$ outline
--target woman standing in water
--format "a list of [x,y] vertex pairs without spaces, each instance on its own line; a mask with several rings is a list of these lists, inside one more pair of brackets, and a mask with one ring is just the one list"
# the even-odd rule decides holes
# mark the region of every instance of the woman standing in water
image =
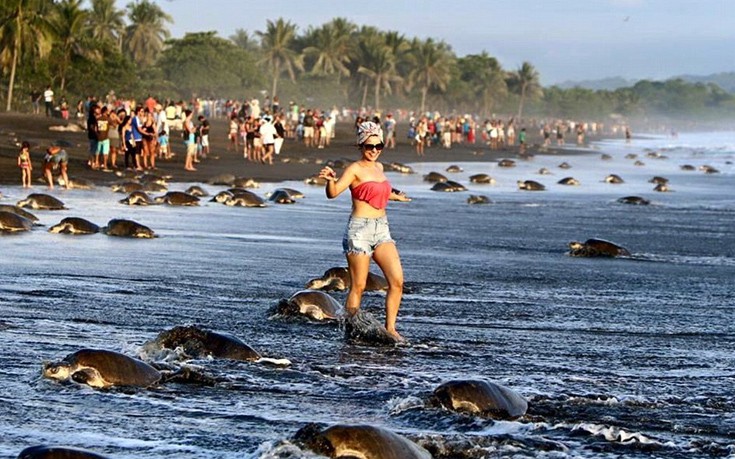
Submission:
[[327,180],[326,194],[329,199],[335,198],[349,187],[352,197],[352,209],[343,240],[343,250],[346,257],[351,280],[351,284],[345,307],[348,314],[354,315],[358,312],[368,276],[371,257],[382,271],[388,283],[385,307],[386,311],[385,326],[388,333],[397,341],[404,340],[396,330],[396,320],[402,296],[403,286],[403,273],[399,255],[394,241],[391,237],[385,210],[388,200],[411,201],[406,196],[393,190],[383,171],[383,165],[377,161],[384,147],[382,128],[377,124],[369,121],[358,124],[357,135],[361,158],[347,167],[342,176],[338,178],[334,170],[329,167],[321,169],[319,176]]

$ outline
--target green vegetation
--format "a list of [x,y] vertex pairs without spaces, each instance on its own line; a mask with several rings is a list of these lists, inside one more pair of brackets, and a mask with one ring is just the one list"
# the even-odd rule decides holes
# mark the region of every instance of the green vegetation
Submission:
[[539,71],[528,61],[515,70],[506,70],[487,52],[457,57],[448,44],[431,38],[423,40],[338,18],[300,34],[295,24],[281,18],[266,21],[264,30],[251,33],[240,28],[231,38],[218,37],[216,32],[190,33],[172,40],[167,27],[173,19],[152,0],[134,0],[123,10],[117,9],[113,0],[5,0],[0,3],[0,82],[6,109],[28,109],[31,93],[51,84],[58,97],[64,96],[70,103],[90,95],[102,96],[112,90],[126,97],[145,98],[149,93],[158,97],[187,100],[193,97],[235,98],[271,96],[317,106],[367,106],[379,109],[437,110],[475,113],[483,117],[495,116],[581,118],[605,119],[614,114],[629,118],[653,117],[712,119],[735,116],[735,97],[713,82],[699,83],[676,79],[663,82],[641,81],[630,87],[609,90],[551,87],[541,88]]

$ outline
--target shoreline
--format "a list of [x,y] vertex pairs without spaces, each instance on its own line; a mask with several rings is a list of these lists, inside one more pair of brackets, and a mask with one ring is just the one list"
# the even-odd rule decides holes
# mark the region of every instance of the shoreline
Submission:
[[[355,145],[351,122],[341,122],[337,124],[336,135],[330,146],[323,149],[307,148],[301,143],[291,139],[286,140],[280,155],[274,157],[274,165],[255,164],[244,159],[241,152],[228,151],[227,124],[223,119],[211,119],[210,156],[196,165],[198,171],[190,172],[184,170],[184,149],[175,130],[171,135],[172,150],[176,155],[173,159],[157,161],[157,168],[152,173],[171,177],[170,182],[206,183],[212,177],[227,173],[261,182],[278,182],[294,180],[303,180],[317,173],[325,161],[340,159],[352,161],[357,159],[357,149]],[[80,179],[93,182],[96,186],[106,186],[122,178],[115,173],[89,169],[86,164],[88,153],[86,132],[52,131],[48,127],[72,124],[78,120],[67,121],[56,118],[11,112],[0,114],[0,185],[20,185],[20,173],[16,160],[19,149],[16,145],[23,141],[31,142],[34,190],[46,189],[42,176],[42,162],[47,146],[60,141],[69,155],[68,175],[72,179]],[[460,162],[495,162],[505,158],[520,160],[518,146],[509,146],[494,151],[482,143],[453,145],[450,150],[437,146],[426,147],[425,156],[418,156],[406,136],[407,126],[401,123],[397,129],[396,149],[385,149],[379,160],[385,164],[395,162],[406,164],[439,162],[443,163]],[[588,147],[580,147],[569,142],[564,146],[540,147],[541,135],[529,131],[529,144],[527,151],[530,155],[583,154],[595,153]],[[118,166],[122,165],[122,156],[118,155]],[[601,139],[597,137],[589,140],[593,141]],[[125,172],[121,167],[116,171]]]

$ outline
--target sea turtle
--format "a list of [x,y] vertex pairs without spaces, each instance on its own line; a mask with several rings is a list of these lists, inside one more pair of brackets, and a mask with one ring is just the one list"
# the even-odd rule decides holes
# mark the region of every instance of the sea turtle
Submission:
[[330,295],[322,291],[314,290],[301,290],[292,295],[290,298],[281,300],[275,307],[274,312],[279,315],[298,316],[302,316],[317,321],[334,321],[343,315],[344,310],[341,304]]
[[78,235],[96,234],[100,231],[100,227],[97,225],[85,219],[77,217],[68,217],[61,220],[61,222],[49,228],[49,232],[58,234],[58,233]]
[[152,342],[146,343],[145,347],[153,343],[161,347],[173,350],[180,347],[188,356],[196,358],[211,357],[245,361],[258,361],[262,356],[250,346],[234,336],[224,333],[208,330],[195,326],[177,326],[160,333]]
[[578,186],[581,184],[580,181],[573,177],[565,177],[557,182],[558,184],[572,186]]
[[140,205],[142,206],[155,204],[154,200],[144,191],[133,191],[125,198],[119,201],[120,203],[128,205]]
[[200,186],[196,185],[192,185],[185,190],[185,193],[198,197],[208,197],[209,193]]
[[156,181],[150,181],[152,182],[142,183],[143,186],[142,190],[148,192],[155,193],[164,192],[168,191],[168,186],[160,183]]
[[470,195],[467,200],[468,205],[469,204],[489,204],[493,202],[486,196],[482,195]]
[[613,242],[600,239],[591,238],[582,243],[583,242],[574,241],[569,243],[569,255],[576,257],[612,257],[623,256],[630,257],[631,253],[626,249]]
[[30,231],[33,226],[33,221],[15,213],[2,210],[0,210],[0,231],[5,232],[15,232]]
[[98,388],[107,388],[115,386],[126,386],[149,387],[161,381],[161,373],[150,365],[142,361],[114,351],[94,349],[82,349],[66,356],[58,362],[46,363],[43,368],[43,376],[50,379],[65,381],[70,379],[76,382]]
[[606,176],[604,180],[606,183],[615,184],[620,184],[624,183],[624,180],[619,176],[615,174],[611,174],[607,176]]
[[440,173],[431,171],[423,177],[424,181],[432,183],[439,183],[448,181],[447,177]]
[[212,177],[205,182],[212,185],[220,185],[231,186],[235,182],[236,178],[233,174],[229,173],[225,173]]
[[470,183],[485,184],[489,184],[491,185],[496,183],[495,179],[488,175],[488,174],[481,173],[479,174],[475,174],[469,177]]
[[154,231],[147,227],[132,220],[120,219],[111,219],[108,223],[106,227],[101,228],[102,232],[110,236],[140,238],[152,238],[156,237]]
[[254,193],[248,191],[232,194],[234,195],[222,203],[228,206],[247,207],[266,207],[265,201]]
[[[319,278],[312,279],[306,283],[305,288],[311,290],[337,290],[341,291],[350,288],[351,282],[351,278],[347,267],[332,267],[324,272],[324,274]],[[380,275],[369,272],[366,280],[365,291],[376,291],[388,289],[388,284],[385,278]]]
[[662,184],[667,184],[669,183],[669,179],[664,177],[658,176],[653,176],[649,181],[649,183]]
[[0,211],[10,212],[23,217],[30,220],[35,223],[39,221],[37,217],[31,213],[20,207],[15,205],[4,204],[0,204]]
[[719,170],[714,167],[710,165],[703,165],[699,167],[699,170],[702,171],[707,174],[715,174],[720,172]]
[[192,195],[185,192],[175,191],[171,191],[160,197],[153,198],[155,203],[163,203],[174,206],[198,206],[200,201],[198,197]]
[[425,449],[404,437],[382,427],[367,425],[349,425],[337,424],[322,430],[317,424],[308,424],[299,430],[293,439],[298,443],[320,455],[335,458],[392,459],[431,459],[432,455]]
[[280,204],[294,204],[295,200],[284,190],[278,189],[272,192],[268,197],[269,201]]
[[391,162],[386,166],[390,169],[389,170],[397,172],[404,174],[413,174],[416,172],[409,166],[401,163],[395,162]]
[[525,414],[528,408],[528,403],[522,396],[507,387],[489,381],[469,379],[471,380],[454,380],[443,383],[434,390],[429,404],[437,404],[450,411],[463,412],[494,419],[507,420],[517,419]]
[[436,182],[431,188],[432,191],[445,192],[457,192],[466,191],[466,187],[465,187],[457,182],[451,181],[449,180],[445,182]]
[[107,459],[106,457],[84,449],[62,446],[54,446],[39,445],[26,448],[18,455],[17,459]]
[[538,182],[531,180],[526,180],[524,181],[517,181],[518,188],[522,190],[533,191],[545,191],[545,186]]
[[252,178],[246,177],[238,177],[232,182],[231,186],[239,188],[250,189],[256,188],[260,188],[260,183]]
[[210,198],[210,202],[214,202],[223,203],[230,199],[234,196],[234,193],[233,193],[229,191],[222,191],[218,193],[211,199]]
[[650,201],[646,199],[639,196],[628,196],[617,199],[617,202],[625,204],[638,205],[649,205]]
[[63,202],[56,198],[50,195],[41,193],[32,193],[24,199],[17,202],[17,206],[23,208],[30,208],[40,210],[61,210],[66,209]]

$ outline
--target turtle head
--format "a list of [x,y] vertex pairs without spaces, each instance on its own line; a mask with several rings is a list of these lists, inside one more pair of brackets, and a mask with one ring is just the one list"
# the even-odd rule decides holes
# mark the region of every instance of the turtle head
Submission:
[[316,278],[309,281],[308,281],[305,287],[307,289],[313,290],[317,290],[321,289],[326,285],[329,283],[324,279],[322,278]]
[[144,229],[140,228],[142,229],[139,229],[135,232],[134,237],[139,238],[156,238],[155,233],[151,230],[146,228]]
[[577,241],[573,241],[568,244],[570,250],[581,250],[584,246],[582,242]]
[[58,380],[65,380],[69,379],[70,375],[70,368],[68,364],[64,362],[46,362],[44,364],[42,373],[45,378],[53,379]]

